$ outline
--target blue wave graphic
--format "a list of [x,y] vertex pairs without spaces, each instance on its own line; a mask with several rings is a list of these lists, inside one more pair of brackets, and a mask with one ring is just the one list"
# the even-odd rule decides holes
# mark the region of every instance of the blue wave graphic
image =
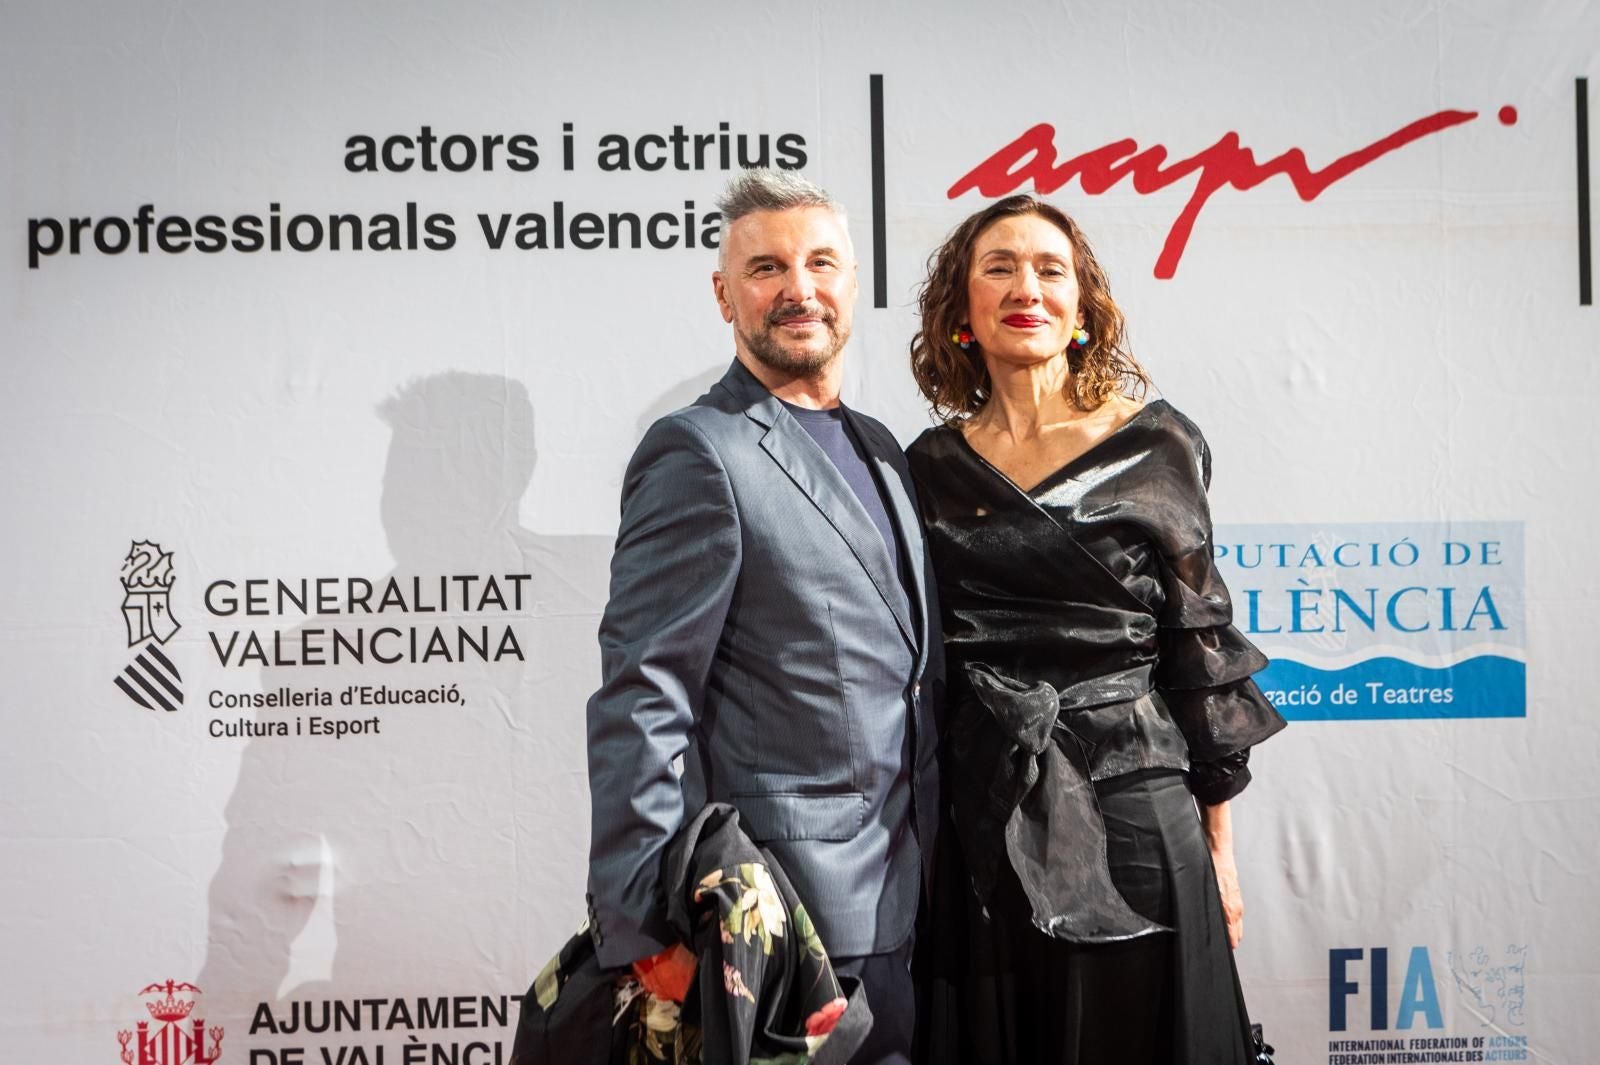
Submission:
[[1341,668],[1323,669],[1288,659],[1276,659],[1255,679],[1288,720],[1356,720],[1526,717],[1526,662],[1497,655],[1481,655],[1441,668],[1425,667],[1391,657],[1379,657]]

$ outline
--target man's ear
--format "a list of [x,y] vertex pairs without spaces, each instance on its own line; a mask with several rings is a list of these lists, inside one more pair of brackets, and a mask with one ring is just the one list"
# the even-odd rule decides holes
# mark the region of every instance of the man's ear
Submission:
[[713,271],[712,280],[714,295],[724,321],[731,324],[733,320],[733,309],[727,293],[727,287],[725,279],[721,271]]

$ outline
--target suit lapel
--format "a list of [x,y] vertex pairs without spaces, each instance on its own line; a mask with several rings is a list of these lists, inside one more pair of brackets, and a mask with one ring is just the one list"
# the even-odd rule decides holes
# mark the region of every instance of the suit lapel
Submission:
[[874,430],[860,421],[847,407],[846,414],[867,452],[875,474],[883,487],[890,509],[891,518],[899,534],[904,572],[909,582],[906,592],[913,611],[916,635],[914,646],[922,659],[927,655],[928,632],[925,545],[917,506],[909,491],[907,480],[901,468],[902,456],[892,437],[886,444]]
[[852,490],[827,456],[799,424],[780,408],[761,442],[762,447],[837,531],[865,571],[892,614],[908,644],[915,649],[919,646],[915,629],[907,612],[906,596],[898,576],[891,572],[889,554],[881,536]]
[[[814,505],[845,542],[886,605],[909,646],[920,657],[926,653],[925,642],[908,612],[908,590],[891,570],[889,550],[856,495],[821,448],[754,375],[736,359],[715,388],[725,389],[751,420],[766,429],[760,446]],[[907,516],[908,499],[898,473],[887,464],[871,432],[859,432],[859,422],[854,424],[892,503],[892,520],[899,526],[919,603],[923,594],[922,547],[914,507]]]

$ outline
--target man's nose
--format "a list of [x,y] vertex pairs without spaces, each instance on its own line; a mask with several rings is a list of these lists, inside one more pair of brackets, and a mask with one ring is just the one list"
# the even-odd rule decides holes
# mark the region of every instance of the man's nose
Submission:
[[817,287],[814,279],[808,270],[802,268],[789,271],[783,293],[785,301],[790,302],[803,303],[812,299],[816,293]]

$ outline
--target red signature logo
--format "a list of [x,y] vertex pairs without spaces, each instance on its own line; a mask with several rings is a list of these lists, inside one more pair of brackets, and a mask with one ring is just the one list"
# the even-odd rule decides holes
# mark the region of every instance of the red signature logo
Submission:
[[[1368,145],[1339,158],[1319,170],[1311,169],[1301,148],[1292,148],[1265,162],[1257,162],[1253,149],[1243,146],[1238,133],[1230,131],[1193,156],[1166,165],[1169,149],[1159,144],[1141,150],[1135,139],[1125,138],[1057,163],[1056,128],[1046,122],[1035,125],[961,177],[947,190],[951,200],[973,190],[995,199],[1016,191],[1031,179],[1038,194],[1049,195],[1077,176],[1085,193],[1100,195],[1130,176],[1136,193],[1151,194],[1194,175],[1199,177],[1188,201],[1170,228],[1153,273],[1159,280],[1173,277],[1200,211],[1213,194],[1227,186],[1247,191],[1277,174],[1289,177],[1302,201],[1312,201],[1333,184],[1387,154],[1430,135],[1479,117],[1476,111],[1444,110],[1417,120]],[[1506,126],[1515,123],[1518,114],[1510,105],[1500,108],[1499,119]]]

